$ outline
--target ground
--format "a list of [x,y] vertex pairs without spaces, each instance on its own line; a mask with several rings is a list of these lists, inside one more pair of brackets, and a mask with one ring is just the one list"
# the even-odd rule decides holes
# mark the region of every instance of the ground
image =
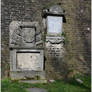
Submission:
[[25,89],[30,88],[43,88],[47,90],[49,92],[91,92],[91,77],[89,76],[84,76],[86,77],[83,76],[79,78],[83,81],[83,84],[78,83],[74,78],[73,78],[68,81],[60,80],[56,80],[56,81],[52,83],[38,84],[32,84],[24,83],[20,83],[17,81],[12,81],[8,78],[9,79],[5,79],[1,81],[1,92],[27,92],[27,90]]

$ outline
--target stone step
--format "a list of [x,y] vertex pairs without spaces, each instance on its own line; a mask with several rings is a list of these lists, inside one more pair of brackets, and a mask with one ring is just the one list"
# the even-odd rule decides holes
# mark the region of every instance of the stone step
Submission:
[[27,88],[27,91],[30,92],[47,92],[47,90],[42,88]]
[[36,83],[47,83],[47,80],[20,80],[20,82],[29,83],[35,84]]

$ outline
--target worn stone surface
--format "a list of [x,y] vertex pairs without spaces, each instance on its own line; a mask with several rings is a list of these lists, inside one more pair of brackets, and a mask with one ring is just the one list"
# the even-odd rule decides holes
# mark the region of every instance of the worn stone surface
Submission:
[[[44,82],[46,80],[46,77],[45,77],[46,76],[45,72],[43,71],[40,72],[40,71],[28,71],[28,70],[24,71],[22,70],[22,71],[18,71],[18,70],[17,71],[11,71],[10,74],[12,80],[24,80],[25,82],[28,82],[29,81],[30,84],[30,81],[32,82],[35,82],[36,83],[36,82],[39,82],[40,83],[40,82]],[[29,81],[29,80],[31,80]]]
[[49,43],[56,44],[63,43],[64,41],[64,37],[63,36],[61,37],[57,37],[59,36],[54,37],[46,36],[46,42],[51,42]]
[[20,68],[26,70],[30,70],[41,71],[42,69],[41,70],[42,64],[43,63],[39,61],[41,61],[40,57],[41,59],[40,54],[41,53],[17,53],[17,58],[18,68]]
[[59,4],[55,5],[52,5],[54,6],[48,7],[48,8],[43,10],[43,17],[47,17],[49,15],[57,15],[62,16],[66,13],[64,11]]
[[47,83],[47,80],[43,79],[45,80],[39,80],[41,79],[37,80],[36,79],[34,80],[31,79],[31,80],[26,79],[28,80],[20,80],[20,82],[27,83],[33,83],[31,84],[40,83]]
[[23,48],[32,47],[36,47],[36,41],[37,43],[42,40],[41,31],[40,33],[41,29],[40,31],[40,27],[38,23],[39,22],[27,22],[17,21],[13,21],[10,23],[9,30],[10,30],[9,35],[9,46],[12,47],[23,47],[21,48],[25,47]]
[[[46,67],[50,67],[49,69],[49,71],[52,71],[50,73],[54,74],[52,73],[55,71],[55,72],[59,71],[57,70],[61,68],[58,67],[61,67],[62,62],[62,58],[63,58],[65,54],[64,43],[64,37],[63,36],[61,37],[55,36],[57,37],[46,37],[45,50],[45,55],[47,59],[46,63],[46,65],[47,63]],[[57,74],[54,76],[49,74],[49,78],[51,79],[55,78],[54,79],[58,78],[58,74]],[[53,66],[55,67],[55,70],[53,71],[53,67],[52,69],[51,66],[50,65],[54,65]],[[48,66],[49,62],[51,64],[49,65]],[[48,71],[46,71],[47,72],[48,74]]]
[[[48,58],[50,56],[51,57],[55,57],[59,59],[60,56],[62,58],[64,55],[64,49],[63,44],[56,44],[46,43],[47,53],[48,51]],[[56,61],[58,61],[57,59]]]
[[[65,33],[65,44],[64,46],[66,50],[66,54],[63,61],[63,64],[59,64],[59,68],[57,62],[53,63],[54,62],[46,62],[46,64],[45,68],[47,72],[47,77],[49,78],[50,76],[54,77],[57,75],[58,78],[64,77],[67,75],[71,76],[77,73],[88,74],[90,74],[91,62],[91,0],[2,0],[1,3],[2,8],[1,9],[1,13],[2,18],[1,21],[1,25],[2,33],[1,31],[2,39],[1,37],[2,43],[1,42],[2,50],[1,52],[2,56],[1,55],[2,63],[2,70],[1,68],[2,74],[2,78],[9,76],[10,61],[9,48],[9,26],[12,20],[13,21],[38,21],[41,27],[44,31],[42,30],[42,33],[46,32],[46,28],[43,28],[42,21],[42,9],[45,8],[51,7],[53,5],[57,3],[61,3],[61,7],[65,10],[66,23],[63,24],[63,29]],[[42,45],[43,44],[39,45],[42,46]],[[46,60],[48,60],[47,57]],[[44,39],[44,34],[43,37]],[[70,72],[67,72],[68,71]]]
[[[58,63],[59,58],[63,58],[64,54],[64,37],[46,37],[46,43],[45,44],[47,56],[45,57],[56,58],[54,57],[58,58],[56,60]],[[50,60],[49,61],[49,62],[53,60],[52,59]],[[60,59],[60,61],[61,61],[61,60]]]
[[14,49],[10,50],[10,75],[11,79],[14,79],[12,80],[17,79],[28,79],[26,78],[31,79],[33,79],[38,78],[35,80],[40,79],[45,79],[44,64],[44,55],[43,50],[35,49],[18,49],[14,48],[16,49],[12,48]]
[[42,88],[27,88],[27,91],[30,92],[47,92],[47,90]]

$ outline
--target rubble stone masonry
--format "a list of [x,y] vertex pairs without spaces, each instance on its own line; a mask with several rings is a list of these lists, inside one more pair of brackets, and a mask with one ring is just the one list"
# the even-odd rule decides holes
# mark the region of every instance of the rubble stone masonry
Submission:
[[[90,74],[91,62],[91,0],[2,0],[1,3],[2,8],[1,9],[1,37],[2,35],[1,42],[2,40],[1,44],[2,48],[1,52],[2,56],[1,54],[2,63],[1,61],[2,66],[1,71],[2,69],[2,78],[8,77],[9,76],[10,66],[10,61],[9,42],[9,26],[10,22],[14,21],[38,21],[41,27],[42,27],[42,9],[50,7],[52,5],[59,3],[61,3],[61,7],[65,10],[66,23],[63,24],[63,28],[65,40],[65,46],[64,44],[65,52],[65,56],[62,61],[63,62],[63,66],[59,66],[55,63],[56,64],[46,64],[50,66],[48,66],[44,67],[46,68],[47,78],[61,78],[60,76],[66,77],[66,76],[70,77],[78,73],[86,74]],[[44,30],[41,31],[44,33]]]

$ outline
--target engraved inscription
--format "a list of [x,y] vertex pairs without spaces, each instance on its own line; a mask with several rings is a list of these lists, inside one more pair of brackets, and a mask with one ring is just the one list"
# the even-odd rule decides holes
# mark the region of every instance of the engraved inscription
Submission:
[[62,57],[64,52],[64,49],[62,44],[51,44],[49,41],[47,44],[46,42],[47,51],[49,56],[56,57]]
[[17,67],[21,69],[28,70],[41,71],[42,69],[42,64],[40,56],[40,53],[17,53]]
[[62,32],[62,17],[49,16],[47,18],[47,31],[49,35],[50,33],[53,34],[61,34]]

